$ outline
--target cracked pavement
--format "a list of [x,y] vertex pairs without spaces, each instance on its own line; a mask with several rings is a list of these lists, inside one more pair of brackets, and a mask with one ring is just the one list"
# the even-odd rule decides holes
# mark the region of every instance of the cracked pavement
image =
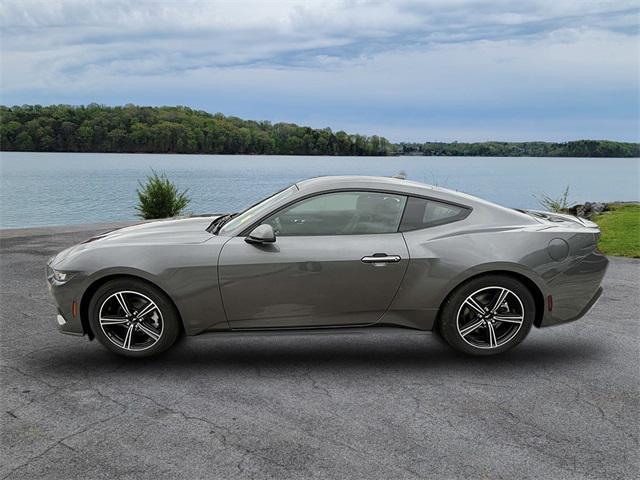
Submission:
[[1,231],[0,309],[1,411],[0,479],[46,478],[55,479],[269,478],[368,479],[382,478],[613,479],[637,478],[640,468],[639,428],[640,402],[639,309],[640,260],[613,258],[604,283],[605,293],[589,316],[568,325],[533,331],[521,346],[499,358],[473,359],[455,354],[435,336],[408,334],[293,335],[269,336],[204,335],[186,338],[161,357],[139,360],[116,357],[98,343],[59,334],[54,325],[55,310],[44,280],[44,264],[50,255],[97,232],[78,229]]

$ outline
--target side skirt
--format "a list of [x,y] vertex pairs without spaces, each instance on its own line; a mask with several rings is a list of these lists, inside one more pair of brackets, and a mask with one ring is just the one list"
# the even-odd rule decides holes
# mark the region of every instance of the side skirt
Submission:
[[405,335],[428,335],[432,333],[430,330],[422,330],[399,326],[395,326],[379,325],[375,325],[359,327],[326,327],[304,328],[284,328],[262,329],[243,329],[218,331],[206,331],[201,334],[209,333],[224,336],[277,336],[288,335],[292,336],[309,335],[357,335],[380,334]]

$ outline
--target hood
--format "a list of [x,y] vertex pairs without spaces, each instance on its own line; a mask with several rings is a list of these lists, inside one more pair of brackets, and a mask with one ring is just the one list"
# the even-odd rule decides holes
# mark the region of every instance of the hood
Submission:
[[50,264],[54,266],[83,252],[89,250],[113,246],[158,245],[185,245],[201,243],[211,239],[213,235],[205,230],[218,215],[203,217],[195,217],[175,219],[152,221],[101,233],[63,251],[50,260]]
[[122,228],[102,233],[86,240],[81,244],[89,244],[95,242],[115,244],[137,244],[141,243],[148,244],[187,244],[200,243],[211,238],[211,234],[206,231],[207,227],[217,216],[195,217],[154,221]]

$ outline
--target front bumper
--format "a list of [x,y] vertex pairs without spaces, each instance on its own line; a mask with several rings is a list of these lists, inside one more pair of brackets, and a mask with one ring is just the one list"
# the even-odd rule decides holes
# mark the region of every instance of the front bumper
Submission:
[[75,320],[71,321],[67,321],[58,308],[58,312],[55,318],[55,324],[58,330],[62,333],[75,336],[84,336],[84,331],[81,322]]
[[47,263],[46,272],[46,277],[49,291],[57,307],[57,315],[52,317],[52,322],[61,333],[72,335],[81,336],[86,333],[83,327],[80,316],[80,299],[77,293],[81,289],[77,288],[82,279],[77,275],[63,283],[58,282],[52,277],[51,260]]

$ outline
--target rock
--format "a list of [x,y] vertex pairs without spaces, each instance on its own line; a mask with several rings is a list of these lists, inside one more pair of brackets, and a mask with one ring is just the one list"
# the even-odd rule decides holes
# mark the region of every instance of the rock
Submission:
[[568,208],[568,212],[569,214],[584,218],[590,219],[592,216],[608,210],[608,204],[600,202],[586,202],[583,204],[578,204]]

